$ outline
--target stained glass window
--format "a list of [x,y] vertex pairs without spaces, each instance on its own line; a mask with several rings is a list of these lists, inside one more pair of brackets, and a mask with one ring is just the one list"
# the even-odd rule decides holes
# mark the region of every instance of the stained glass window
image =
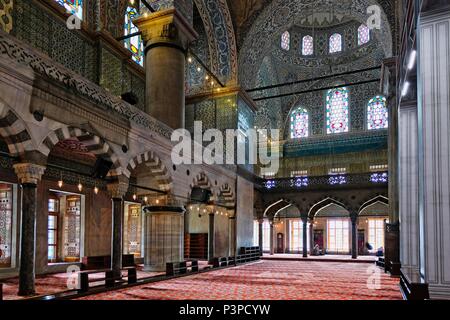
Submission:
[[346,87],[339,88],[328,90],[326,101],[326,112],[327,130],[327,134],[341,133],[349,131],[349,96],[348,91]]
[[287,31],[283,33],[281,37],[281,48],[284,50],[288,51],[290,48],[290,33]]
[[75,14],[81,21],[83,18],[83,0],[56,0],[57,3],[65,8],[70,14]]
[[141,205],[132,205],[130,204],[126,206],[124,224],[124,230],[126,231],[124,234],[124,252],[127,254],[132,254],[137,257],[141,257],[141,233],[142,229],[141,222]]
[[[132,52],[132,59],[137,63],[143,67],[144,55],[143,53],[144,49],[142,38],[139,34],[139,36],[135,36],[124,40],[124,44],[126,48]],[[133,7],[129,6],[126,11],[124,27],[124,34],[125,36],[139,32],[139,29],[133,24],[132,20],[138,17],[139,14],[137,9]]]
[[331,35],[329,39],[329,52],[332,53],[341,52],[342,50],[342,36],[338,33],[334,33],[336,34]]
[[68,262],[72,262],[79,261],[80,255],[80,246],[81,224],[81,196],[70,196],[67,197],[65,213],[64,218],[64,232],[63,236],[64,246],[64,259]]
[[291,126],[291,138],[299,138],[308,137],[309,133],[309,116],[307,110],[302,108],[298,108],[292,112],[290,120]]
[[306,56],[308,55],[312,55],[314,53],[313,38],[312,36],[306,35],[308,36],[304,36],[302,40],[302,54]]
[[362,45],[368,43],[370,40],[370,30],[366,25],[362,24],[358,29],[358,45]]
[[368,130],[372,130],[388,128],[388,110],[386,104],[386,98],[382,96],[376,96],[369,101],[367,109],[367,120]]

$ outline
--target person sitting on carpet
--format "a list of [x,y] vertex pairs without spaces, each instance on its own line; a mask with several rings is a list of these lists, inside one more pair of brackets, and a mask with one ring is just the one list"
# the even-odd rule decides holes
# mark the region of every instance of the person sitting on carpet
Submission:
[[384,254],[384,249],[383,247],[379,247],[377,250],[376,255],[378,257],[382,257]]
[[313,253],[312,255],[316,256],[323,255],[323,253],[318,244],[315,244],[314,248],[313,249]]

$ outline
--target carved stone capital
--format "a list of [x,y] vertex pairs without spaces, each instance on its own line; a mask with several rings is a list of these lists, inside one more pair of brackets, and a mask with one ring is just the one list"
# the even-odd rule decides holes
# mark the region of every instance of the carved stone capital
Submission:
[[13,167],[18,178],[20,183],[23,184],[33,184],[37,185],[45,171],[46,167],[44,166],[38,165],[31,163],[17,163],[19,164],[14,164]]
[[129,180],[127,179],[119,179],[119,180],[108,184],[107,187],[108,192],[113,199],[122,199],[126,194],[129,188]]
[[164,10],[145,15],[133,21],[142,33],[142,37],[147,47],[153,46],[159,44],[164,44],[176,46],[183,50],[187,49],[188,45],[199,36],[190,24],[177,9],[172,8],[170,9]]

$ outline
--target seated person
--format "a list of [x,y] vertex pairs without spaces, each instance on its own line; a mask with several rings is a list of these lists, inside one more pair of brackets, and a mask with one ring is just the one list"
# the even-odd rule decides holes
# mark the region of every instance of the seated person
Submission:
[[316,256],[321,255],[323,255],[323,253],[318,244],[315,244],[314,248],[313,249],[312,255]]
[[378,257],[382,257],[384,254],[384,249],[385,248],[381,247],[377,249],[376,256]]

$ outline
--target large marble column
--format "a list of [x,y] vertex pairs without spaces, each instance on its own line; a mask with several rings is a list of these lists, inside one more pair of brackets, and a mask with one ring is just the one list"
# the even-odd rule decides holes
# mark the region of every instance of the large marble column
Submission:
[[302,255],[304,258],[308,257],[308,253],[307,248],[308,247],[307,242],[307,222],[308,220],[306,216],[305,217],[301,217],[302,223],[303,232],[302,233],[302,245],[303,249],[302,251]]
[[418,148],[417,113],[417,103],[414,101],[408,104],[402,102],[399,108],[399,184],[402,188],[399,188],[400,237],[400,260],[402,268],[410,268],[415,271],[419,271],[419,218],[418,167]]
[[14,165],[14,169],[17,175],[19,181],[22,187],[22,207],[21,230],[21,242],[19,276],[19,288],[18,295],[23,296],[27,296],[35,294],[35,272],[36,220],[37,198],[37,185],[45,171],[45,167],[30,163],[20,163]]
[[419,184],[420,263],[420,271],[429,285],[429,291],[431,299],[450,299],[450,164],[449,130],[450,120],[450,79],[449,75],[450,65],[450,9],[422,13],[419,19],[418,34],[418,106]]
[[113,183],[108,184],[108,190],[112,198],[112,215],[113,219],[112,224],[111,255],[111,266],[113,273],[115,277],[120,277],[121,273],[122,265],[123,243],[123,229],[124,207],[124,202],[123,198],[125,195],[129,187],[128,180],[123,179]]
[[270,221],[270,255],[274,255],[274,228],[273,221]]
[[357,231],[357,223],[358,217],[357,213],[353,213],[350,215],[351,225],[351,253],[352,259],[357,259],[358,254],[358,250]]
[[314,240],[314,222],[312,218],[310,220],[310,230],[309,228],[310,236],[310,254],[312,254],[315,245]]
[[187,19],[176,9],[173,8],[149,14],[134,21],[134,22],[142,32],[142,36],[146,44],[145,51],[146,87],[146,112],[174,129],[184,128],[185,102],[185,69],[186,51],[190,42],[196,38],[197,34]]
[[150,206],[144,207],[145,217],[145,238],[144,249],[145,253],[144,262],[144,270],[149,271],[166,271],[166,262],[179,262],[184,260],[184,248],[183,244],[184,234],[184,208],[180,207],[160,206]]
[[214,212],[210,213],[209,214],[209,220],[208,239],[208,261],[212,262],[213,259],[215,254],[215,230],[214,226],[215,222],[215,216]]
[[258,222],[258,243],[260,250],[260,254],[262,257],[263,253],[263,225],[264,221],[263,219],[259,219]]

